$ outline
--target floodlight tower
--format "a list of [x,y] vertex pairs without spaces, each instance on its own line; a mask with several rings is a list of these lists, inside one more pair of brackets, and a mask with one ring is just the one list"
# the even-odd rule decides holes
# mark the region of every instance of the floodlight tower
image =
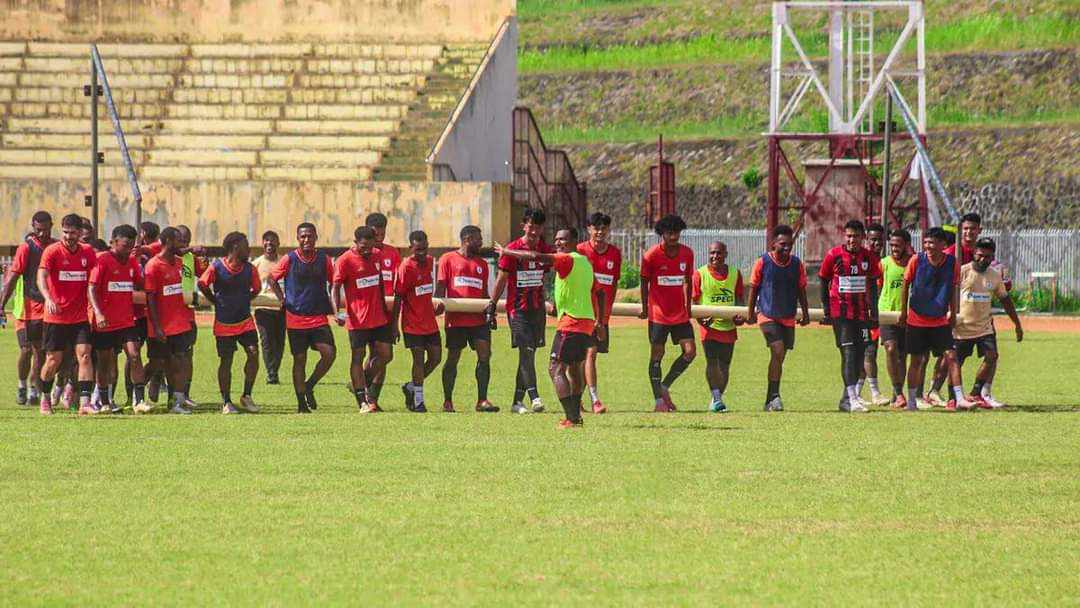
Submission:
[[[927,159],[924,164],[926,131],[925,25],[923,0],[809,1],[773,1],[772,43],[768,132],[764,134],[768,142],[767,226],[769,230],[781,222],[781,214],[797,216],[789,220],[797,230],[807,232],[806,260],[819,262],[837,238],[845,221],[852,218],[881,222],[889,226],[928,226]],[[810,12],[825,13],[828,38],[828,61],[825,81],[805,51],[793,16]],[[880,64],[876,61],[874,44],[887,37],[875,30],[875,16],[887,11],[907,18]],[[828,113],[827,131],[812,131],[805,120],[794,120],[809,91],[812,99]],[[892,180],[888,148],[892,142],[910,142],[915,148],[903,171]],[[908,130],[895,132],[891,117],[893,101],[899,101]],[[915,201],[905,203],[899,199],[909,178],[918,181],[918,194]],[[876,130],[874,120],[876,102],[885,104],[888,117]],[[903,83],[916,103],[914,109],[908,107],[897,82]],[[801,153],[801,178],[790,159]],[[883,143],[885,159],[875,157]],[[785,58],[785,46],[795,55]],[[788,188],[782,192],[781,173]],[[816,157],[805,156],[817,147]],[[784,142],[790,142],[791,152],[785,150]],[[827,152],[820,150],[820,144],[828,144]]]

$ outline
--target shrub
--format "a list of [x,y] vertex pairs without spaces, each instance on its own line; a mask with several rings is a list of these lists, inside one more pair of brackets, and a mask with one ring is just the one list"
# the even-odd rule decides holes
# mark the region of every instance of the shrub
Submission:
[[623,264],[618,283],[618,287],[622,289],[630,289],[638,287],[640,284],[640,277],[639,270],[636,266],[629,264]]

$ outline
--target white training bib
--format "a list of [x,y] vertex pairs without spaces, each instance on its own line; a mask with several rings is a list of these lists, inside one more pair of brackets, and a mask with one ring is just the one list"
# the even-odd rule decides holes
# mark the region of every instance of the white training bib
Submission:
[[519,270],[516,274],[516,283],[519,288],[537,287],[542,286],[544,270]]
[[614,284],[614,275],[597,273],[594,272],[594,276],[597,283],[606,286],[610,286]]
[[434,293],[434,283],[427,283],[429,284],[419,285],[415,287],[415,295],[420,296],[432,294]]
[[370,276],[358,278],[355,283],[357,288],[360,289],[375,287],[379,285],[381,280],[380,275],[370,275]]
[[162,296],[174,296],[183,294],[183,287],[182,283],[174,283],[176,284],[165,285],[162,289]]
[[134,292],[134,286],[132,281],[110,281],[107,285],[107,291],[115,293],[130,292]]
[[839,276],[838,279],[839,289],[839,293],[866,293],[866,276]]
[[468,288],[483,289],[483,283],[482,279],[468,276],[455,276],[453,280],[453,284],[455,288]]
[[87,271],[59,271],[59,280],[67,282],[85,282],[87,279]]
[[685,277],[682,275],[661,275],[656,277],[658,286],[676,287],[684,285]]

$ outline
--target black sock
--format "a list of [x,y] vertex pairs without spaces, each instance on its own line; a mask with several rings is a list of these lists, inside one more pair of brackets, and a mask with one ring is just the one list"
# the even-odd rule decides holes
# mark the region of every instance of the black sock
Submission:
[[567,420],[577,423],[581,421],[580,404],[580,395],[571,395],[566,397],[560,398],[560,402],[564,410]]
[[537,385],[535,366],[535,348],[518,348],[519,355],[518,376],[522,392],[520,397],[515,393],[515,402],[522,402],[525,393],[529,394],[530,399],[535,399],[539,397]]
[[849,386],[856,385],[859,379],[862,357],[859,356],[857,349],[854,345],[845,345],[840,347],[841,357],[841,369],[844,386]]
[[902,383],[895,383],[892,385],[894,398],[898,395],[903,394],[903,388]]
[[377,403],[380,396],[383,383],[372,383],[369,388],[369,393],[372,401]]
[[519,371],[516,382],[513,400],[514,405],[522,402],[525,394],[525,390],[522,384],[520,370]]
[[54,380],[50,380],[46,381],[42,380],[42,387],[43,395],[51,395],[54,383]]
[[985,384],[985,381],[976,380],[973,386],[972,393],[970,394],[978,396],[981,395],[982,390]]
[[144,401],[145,384],[133,384],[132,387],[133,403],[139,403]]
[[684,357],[680,356],[675,359],[670,367],[668,372],[661,382],[664,387],[671,387],[674,382],[690,365],[690,361],[687,361]]
[[478,394],[478,401],[483,401],[488,399],[488,387],[490,380],[490,361],[478,361],[476,365],[475,376],[477,382]]
[[299,410],[304,410],[308,409],[305,393],[296,393],[297,402]]
[[130,376],[130,372],[125,366],[124,383],[125,388],[125,392],[127,399],[128,405],[131,405],[136,402],[133,397],[133,388],[134,386]]
[[93,381],[88,381],[78,380],[78,390],[80,398],[84,397],[89,398],[93,391]]
[[[444,364],[441,374],[444,396],[444,400],[451,403],[453,400],[452,396],[456,382],[457,372],[457,368],[456,363],[452,365],[448,364]],[[486,384],[484,388],[486,391]]]
[[252,393],[253,387],[255,383],[254,379],[251,380],[245,379],[244,383],[243,396],[247,396],[250,397]]
[[313,382],[312,378],[309,377],[305,382],[304,385],[306,393],[307,392],[312,392],[315,385],[315,382]]
[[766,403],[774,398],[779,396],[780,388],[780,380],[772,381],[774,380],[768,380],[768,386],[766,399]]
[[648,374],[654,399],[659,399],[661,396],[661,361],[649,361]]
[[221,391],[222,399],[223,399],[223,403],[227,404],[231,404],[232,403],[231,398],[231,392],[228,390],[223,390],[225,391]]
[[172,395],[174,394],[171,385],[168,381],[169,380],[165,380],[164,384],[165,388],[165,393],[167,397],[171,399]]
[[354,389],[354,395],[358,406],[361,407],[365,405],[367,401],[367,393],[365,388]]
[[111,405],[109,390],[109,386],[97,386],[97,391],[99,395],[101,405],[106,406]]

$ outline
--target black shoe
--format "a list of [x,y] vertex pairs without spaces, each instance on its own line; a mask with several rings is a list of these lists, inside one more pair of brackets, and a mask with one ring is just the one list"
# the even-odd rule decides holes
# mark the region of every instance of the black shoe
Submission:
[[305,394],[305,399],[308,407],[312,410],[317,410],[317,403],[314,396],[313,389],[308,389]]
[[17,405],[24,406],[27,404],[27,388],[17,388],[16,403]]
[[298,409],[297,412],[301,414],[308,414],[312,413],[311,409],[305,404],[301,404],[303,405],[298,405]]
[[404,396],[405,404],[406,408],[410,411],[416,411],[415,405],[415,401],[413,392],[409,389],[407,383],[400,386]]

